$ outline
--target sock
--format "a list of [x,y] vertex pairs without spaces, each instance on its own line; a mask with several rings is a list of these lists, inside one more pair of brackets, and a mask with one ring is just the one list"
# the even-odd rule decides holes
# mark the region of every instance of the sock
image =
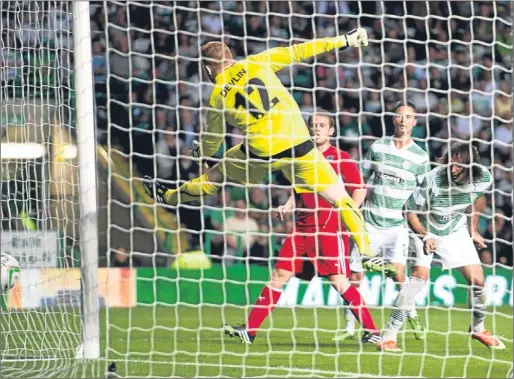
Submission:
[[352,311],[349,306],[345,308],[345,322],[346,320],[345,330],[351,334],[354,334],[355,332],[355,317]]
[[397,334],[403,325],[406,314],[406,311],[400,308],[395,306],[392,311],[387,324],[386,329],[383,336],[384,340],[392,340],[396,342]]
[[268,285],[266,285],[262,290],[260,295],[254,305],[249,315],[247,323],[247,328],[250,334],[254,336],[264,321],[273,310],[275,306],[279,300],[283,290],[279,289],[273,288]]
[[470,300],[470,307],[472,310],[472,326],[473,332],[477,333],[481,333],[484,329],[485,311],[486,305],[486,295],[484,287],[476,287],[474,286],[471,290],[468,296]]
[[216,193],[219,189],[220,185],[209,181],[206,174],[204,174],[199,177],[184,183],[176,190],[167,190],[164,196],[164,199],[167,204],[172,206],[201,199],[203,195],[211,195]]
[[392,340],[396,342],[397,333],[403,325],[405,318],[409,312],[415,311],[415,295],[420,292],[426,282],[418,278],[410,277],[408,281],[406,281],[401,285],[401,289],[395,302],[394,307],[389,318],[384,336],[384,340]]
[[341,296],[349,305],[349,307],[354,316],[357,318],[364,329],[376,332],[377,330],[373,320],[365,303],[364,300],[359,292],[354,286],[350,285],[346,291],[341,294]]
[[411,319],[416,318],[418,315],[416,308],[413,308],[407,311],[407,317]]
[[369,236],[360,210],[356,207],[354,202],[351,197],[345,196],[336,202],[336,207],[339,208],[341,219],[346,228],[351,234],[351,236],[358,248],[360,255],[375,256],[371,249]]
[[[418,316],[418,315],[417,311],[415,307],[412,308],[407,310],[407,312],[406,316],[410,319],[412,319]],[[398,286],[400,290],[400,292],[402,288],[409,283],[409,278],[405,278],[405,281],[402,283],[397,283]]]

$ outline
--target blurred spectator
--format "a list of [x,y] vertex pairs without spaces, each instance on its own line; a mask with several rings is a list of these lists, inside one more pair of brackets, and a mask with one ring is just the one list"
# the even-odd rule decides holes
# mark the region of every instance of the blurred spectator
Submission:
[[273,255],[272,247],[270,244],[270,228],[264,224],[259,225],[259,234],[256,234],[254,242],[248,252],[249,262],[251,264],[255,264],[259,265],[268,266],[268,258]]
[[267,192],[261,187],[253,187],[250,189],[249,200],[249,216],[256,220],[259,223],[268,223],[269,207],[270,209]]
[[130,54],[128,41],[126,35],[122,34],[116,34],[116,37],[114,37],[113,46],[110,50],[109,60],[110,68],[110,72],[122,78],[127,79],[129,78],[131,73],[130,60]]
[[485,240],[490,240],[495,248],[496,258],[498,260],[504,256],[510,266],[512,263],[512,245],[513,237],[511,224],[506,222],[504,213],[501,209],[497,209],[495,216],[489,224],[486,232],[484,236]]
[[247,214],[247,203],[243,200],[236,200],[233,204],[234,209],[234,214],[226,219],[224,229],[227,246],[227,250],[225,251],[224,260],[227,263],[232,264],[236,262],[236,257],[241,250],[246,256],[255,239],[255,234],[259,229],[257,222]]
[[180,156],[178,156],[178,163],[179,161],[178,170],[178,178],[181,183],[189,180],[193,179],[198,176],[199,172],[199,168],[197,163],[190,158],[188,147],[181,144],[180,150]]
[[177,138],[174,129],[170,127],[168,127],[160,134],[157,142],[155,151],[157,156],[157,166],[158,178],[166,180],[176,180],[177,145],[176,142]]
[[211,255],[215,260],[221,260],[225,252],[224,225],[227,218],[232,217],[234,213],[233,209],[229,207],[230,203],[230,192],[224,189],[222,189],[216,193],[216,201],[217,207],[209,209],[209,217],[207,222],[211,226],[207,229],[215,232],[206,231],[206,242],[210,245],[206,247],[211,250]]
[[512,99],[511,90],[509,87],[509,82],[505,81],[501,81],[499,91],[497,91],[494,99],[495,109],[495,116],[499,117],[505,120],[510,120],[512,117]]
[[482,264],[490,266],[490,265],[494,264],[493,255],[490,249],[484,249],[480,251],[480,259],[482,263]]
[[465,102],[463,110],[461,114],[455,116],[456,118],[455,130],[457,134],[456,137],[458,138],[469,139],[469,137],[478,133],[481,127],[481,119],[471,112],[471,106],[469,102]]
[[95,85],[95,91],[97,92],[101,91],[104,95],[106,92],[106,88],[105,88],[107,68],[106,63],[106,57],[101,42],[97,40],[93,42],[92,47],[92,57],[93,69]]
[[138,258],[133,256],[126,248],[121,247],[111,252],[110,267],[124,268],[127,267],[141,267],[141,262]]

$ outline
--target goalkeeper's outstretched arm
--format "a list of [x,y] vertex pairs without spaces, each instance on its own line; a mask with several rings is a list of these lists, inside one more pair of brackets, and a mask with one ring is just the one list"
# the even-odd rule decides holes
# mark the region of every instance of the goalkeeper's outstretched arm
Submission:
[[247,58],[253,62],[261,62],[276,71],[278,71],[285,67],[294,63],[303,61],[320,54],[331,51],[338,48],[355,47],[366,47],[368,44],[368,36],[365,28],[357,28],[346,34],[339,36],[312,40],[307,42],[293,45],[289,47],[281,47],[270,49]]

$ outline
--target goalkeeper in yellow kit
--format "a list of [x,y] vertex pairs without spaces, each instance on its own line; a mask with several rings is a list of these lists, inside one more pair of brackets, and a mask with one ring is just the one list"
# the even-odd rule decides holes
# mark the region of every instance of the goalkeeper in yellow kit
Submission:
[[299,107],[290,93],[281,83],[275,72],[289,65],[335,49],[351,47],[364,47],[369,44],[366,29],[358,28],[345,35],[329,38],[318,39],[286,47],[273,48],[240,61],[235,61],[228,47],[220,42],[210,42],[202,46],[200,59],[209,78],[214,84],[206,114],[206,128],[199,143],[190,151],[193,157],[211,157],[217,152],[225,137],[226,122],[244,132],[244,142],[227,151],[222,160],[197,178],[185,183],[175,190],[167,188],[161,184],[155,184],[155,192],[151,183],[144,183],[149,195],[161,202],[171,205],[186,203],[216,193],[225,181],[250,185],[259,184],[270,171],[280,171],[289,179],[297,193],[315,192],[339,210],[342,221],[353,238],[362,255],[373,256],[361,213],[347,193],[343,182],[320,151],[314,146]]

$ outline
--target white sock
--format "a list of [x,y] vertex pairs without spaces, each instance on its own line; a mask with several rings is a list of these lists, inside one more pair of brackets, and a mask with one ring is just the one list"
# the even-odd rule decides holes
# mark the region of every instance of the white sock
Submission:
[[407,317],[410,319],[417,317],[418,315],[416,308],[414,308],[410,309],[407,313]]
[[[414,308],[407,310],[407,317],[410,319],[417,317],[418,314],[416,309]],[[401,291],[403,287],[407,285],[409,283],[409,279],[410,278],[406,277],[404,282],[400,283],[401,282],[397,283],[397,285],[399,289],[399,291]]]
[[345,330],[351,334],[354,334],[355,332],[355,322],[356,320],[354,315],[348,306],[345,310],[345,317],[346,323]]
[[472,287],[468,296],[470,300],[470,307],[472,310],[472,326],[473,332],[477,333],[481,333],[484,329],[485,311],[486,305],[486,293],[484,287]]
[[398,331],[402,328],[406,314],[406,311],[398,307],[394,307],[388,320],[386,328],[383,335],[383,340],[392,340],[396,342],[397,336]]

